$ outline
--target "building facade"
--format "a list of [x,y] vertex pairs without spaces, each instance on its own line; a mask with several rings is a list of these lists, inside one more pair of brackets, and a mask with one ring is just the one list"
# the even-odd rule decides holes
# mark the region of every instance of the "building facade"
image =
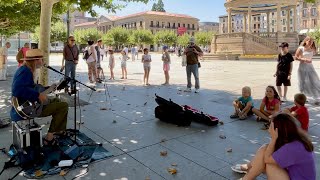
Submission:
[[209,31],[218,33],[219,31],[219,23],[217,22],[200,22],[199,25],[199,31],[209,32]]
[[320,0],[316,0],[316,2],[314,3],[299,2],[300,10],[300,15],[299,17],[301,22],[299,24],[300,32],[303,33],[307,33],[308,31],[312,31],[320,25]]
[[[143,29],[150,30],[153,34],[159,31],[164,30],[172,30],[177,32],[181,32],[189,34],[193,36],[199,29],[199,19],[187,15],[181,14],[177,14],[165,12],[145,11],[147,12],[143,12],[120,17],[118,16],[101,16],[97,19],[96,23],[96,28],[106,34],[112,27],[122,27],[128,29]],[[88,23],[84,23],[76,25],[76,28],[86,28],[89,26]]]
[[[243,16],[240,14],[234,14],[236,15],[232,15],[231,21],[232,19],[231,28],[232,28],[231,32],[235,33],[236,32],[242,32],[243,30]],[[219,16],[219,33],[221,34],[228,33],[228,16]]]

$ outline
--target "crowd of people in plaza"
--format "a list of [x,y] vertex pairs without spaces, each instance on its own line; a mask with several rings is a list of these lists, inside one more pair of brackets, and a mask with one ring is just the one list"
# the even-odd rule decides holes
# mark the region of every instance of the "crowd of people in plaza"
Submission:
[[[278,62],[274,76],[276,77],[276,87],[268,85],[259,108],[255,106],[250,87],[246,86],[242,88],[242,96],[233,101],[234,112],[229,118],[237,118],[243,120],[255,114],[258,121],[265,121],[264,128],[268,129],[271,139],[268,145],[263,145],[257,152],[252,161],[246,164],[239,164],[232,167],[232,170],[241,173],[247,173],[242,179],[254,179],[262,173],[266,173],[269,179],[305,179],[312,180],[316,177],[314,153],[314,148],[308,136],[309,124],[309,115],[308,110],[305,104],[309,101],[309,97],[315,100],[314,105],[320,105],[320,81],[312,63],[312,58],[316,52],[315,41],[311,38],[307,36],[293,57],[288,51],[289,44],[285,42],[280,45],[281,51],[278,57]],[[12,87],[12,95],[27,100],[44,102],[47,101],[47,96],[32,89],[35,83],[33,79],[35,70],[42,65],[43,53],[37,49],[30,50],[27,44],[17,53],[17,59],[19,67],[14,76]],[[116,61],[114,55],[114,50],[111,48],[106,49],[103,45],[102,39],[95,42],[90,40],[83,53],[83,58],[86,62],[88,67],[88,78],[91,83],[100,83],[105,79],[101,62],[104,58],[109,60],[108,64],[110,71],[110,76],[109,80],[114,80],[114,70]],[[200,88],[199,69],[201,66],[199,59],[203,54],[201,48],[195,44],[195,39],[191,38],[187,47],[183,50],[182,54],[185,58],[187,82],[186,92],[192,92],[191,74],[193,74],[195,81],[195,93],[199,93]],[[56,143],[53,138],[53,133],[63,133],[66,127],[67,109],[67,104],[55,99],[50,101],[44,110],[42,116],[54,115],[50,127],[49,132],[45,139],[46,145],[53,145]],[[68,76],[75,79],[76,68],[81,53],[76,45],[74,36],[70,36],[66,45],[63,50],[63,58],[61,70]],[[300,61],[298,72],[299,93],[294,96],[294,106],[290,108],[281,108],[282,103],[287,101],[287,95],[288,87],[291,86],[291,79],[294,60]],[[143,81],[144,85],[148,86],[152,60],[149,49],[145,48],[142,55],[141,60],[144,71]],[[165,81],[162,85],[170,85],[170,70],[171,56],[169,52],[170,47],[164,46],[162,56],[164,77]],[[9,41],[0,51],[0,80],[6,80],[6,66],[8,59],[8,49],[11,47]],[[124,47],[121,52],[120,60],[121,64],[122,79],[127,79],[127,61],[130,60],[128,47]],[[130,49],[132,62],[137,60],[138,50],[137,46]],[[10,115],[15,120],[21,120],[13,108]],[[71,81],[71,94],[76,93],[75,81]],[[282,94],[282,85],[284,85],[284,90]]]

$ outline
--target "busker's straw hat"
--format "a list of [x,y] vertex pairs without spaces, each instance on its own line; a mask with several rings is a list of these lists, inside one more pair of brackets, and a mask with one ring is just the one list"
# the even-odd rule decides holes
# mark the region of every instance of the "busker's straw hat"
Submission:
[[43,58],[43,52],[39,49],[31,49],[27,51],[26,52],[26,57],[21,59],[22,60],[36,60],[42,58]]

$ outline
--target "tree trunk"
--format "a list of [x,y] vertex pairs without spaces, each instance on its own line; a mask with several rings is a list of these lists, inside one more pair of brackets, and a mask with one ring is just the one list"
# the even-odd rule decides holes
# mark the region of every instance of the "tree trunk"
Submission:
[[[44,55],[44,63],[48,65],[49,65],[49,57],[50,51],[49,47],[50,37],[51,24],[52,10],[54,3],[56,3],[60,0],[40,0],[41,4],[40,26],[39,46],[39,50],[40,49],[43,51]],[[44,68],[41,68],[39,75],[37,71],[37,76],[36,81],[40,80],[40,82],[39,83],[45,86],[48,85],[48,69],[43,67]]]

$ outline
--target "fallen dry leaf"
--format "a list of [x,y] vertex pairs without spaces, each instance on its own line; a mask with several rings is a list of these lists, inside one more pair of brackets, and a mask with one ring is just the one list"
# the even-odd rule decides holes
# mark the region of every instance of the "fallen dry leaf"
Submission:
[[167,151],[161,151],[160,154],[162,156],[167,156]]
[[145,107],[147,104],[147,102],[145,102],[144,105]]
[[114,119],[112,123],[117,123],[116,119],[115,121]]
[[164,142],[168,140],[164,139],[161,139],[162,140],[159,142]]
[[68,171],[62,170],[61,170],[59,174],[61,176],[65,176],[66,175]]
[[222,139],[226,139],[226,137],[227,136],[223,135],[218,136]]
[[100,108],[100,110],[109,110],[106,108]]
[[167,170],[171,175],[172,173],[172,175],[177,173],[177,169],[173,168],[168,168]]
[[219,121],[220,125],[224,125],[224,122],[223,121]]
[[170,164],[173,166],[177,166],[177,164],[175,163]]
[[150,180],[152,179],[148,176],[144,179],[146,180]]
[[227,151],[228,152],[232,152],[232,148],[228,148]]

